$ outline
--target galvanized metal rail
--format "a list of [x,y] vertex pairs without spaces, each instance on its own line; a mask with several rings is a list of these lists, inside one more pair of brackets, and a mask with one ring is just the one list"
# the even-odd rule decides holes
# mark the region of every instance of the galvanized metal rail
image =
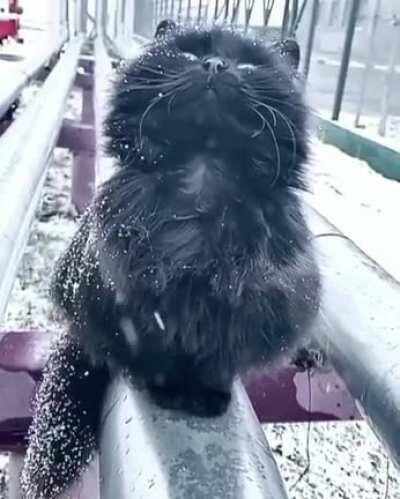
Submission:
[[389,452],[395,464],[400,468],[400,285],[348,239],[341,235],[339,231],[314,211],[310,210],[309,215],[311,226],[315,234],[334,234],[318,238],[316,242],[323,274],[323,299],[320,320],[315,326],[313,333],[318,342],[327,355],[337,373],[341,376],[355,400],[357,407],[370,424]]
[[0,215],[0,319],[3,317],[10,292],[12,288],[20,259],[40,195],[51,153],[56,143],[61,126],[66,99],[74,81],[80,53],[84,40],[83,36],[79,36],[68,45],[64,54],[45,82],[39,94],[23,113],[0,138],[0,198],[4,207]]
[[233,399],[228,410],[223,416],[211,419],[192,416],[158,408],[149,399],[146,393],[135,388],[122,379],[116,379],[109,392],[104,408],[104,417],[102,423],[102,441],[100,457],[101,499],[131,499],[145,497],[149,499],[206,499],[283,499],[287,497],[281,477],[263,431],[256,417],[243,387],[239,382],[234,386]]
[[0,118],[3,117],[10,107],[18,98],[24,88],[28,83],[36,78],[41,72],[60,51],[67,39],[66,32],[54,40],[50,46],[43,46],[42,50],[33,57],[27,60],[23,65],[18,67],[18,69],[9,71],[6,78],[1,78],[0,85]]

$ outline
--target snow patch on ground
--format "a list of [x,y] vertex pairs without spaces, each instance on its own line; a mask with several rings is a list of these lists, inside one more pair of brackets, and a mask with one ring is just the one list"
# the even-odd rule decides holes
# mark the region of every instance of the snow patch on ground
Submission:
[[373,170],[363,161],[350,157],[335,147],[314,140],[312,146],[311,173],[311,181],[312,195],[306,195],[306,200],[321,214],[346,235],[350,237],[358,246],[393,277],[400,282],[400,233],[398,229],[400,208],[400,182],[389,180]]
[[[6,324],[7,329],[32,328],[51,331],[57,328],[56,321],[49,303],[48,293],[51,275],[51,269],[71,238],[76,226],[69,212],[70,180],[72,157],[67,151],[58,149],[54,155],[54,162],[49,171],[43,195],[41,207],[33,225],[32,230],[13,290],[7,311]],[[48,215],[57,212],[52,217]]]
[[[309,432],[310,470],[300,482],[291,490],[307,465],[307,446],[308,424],[273,424],[263,425],[267,438],[286,484],[290,499],[395,499],[400,497],[400,475],[390,463],[388,476],[387,471],[387,457],[382,447],[367,424],[362,421],[358,422],[311,423]],[[388,477],[388,495],[384,496]]]

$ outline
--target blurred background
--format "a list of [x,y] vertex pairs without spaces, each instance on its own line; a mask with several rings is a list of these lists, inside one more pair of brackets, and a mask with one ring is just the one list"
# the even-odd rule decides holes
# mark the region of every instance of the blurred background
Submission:
[[[140,8],[136,12],[135,31],[145,36],[152,36],[155,20],[170,17],[187,24],[227,23],[268,38],[291,37],[296,38],[302,49],[301,71],[307,81],[307,92],[311,106],[327,118],[337,114],[344,123],[367,129],[372,133],[394,140],[400,133],[400,93],[394,90],[400,88],[400,2],[396,0],[361,0],[355,3],[351,0],[301,0],[294,2],[287,0],[182,0],[142,0]],[[124,0],[112,0],[109,5],[109,30],[116,24],[111,14]],[[342,59],[347,37],[351,36],[351,45],[347,44],[349,61],[343,64]],[[335,98],[340,100],[340,112],[337,101],[335,111]],[[343,86],[338,97],[338,85]]]

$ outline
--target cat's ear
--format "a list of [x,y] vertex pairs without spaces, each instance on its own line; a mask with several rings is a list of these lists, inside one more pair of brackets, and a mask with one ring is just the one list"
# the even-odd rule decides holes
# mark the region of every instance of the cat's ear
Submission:
[[271,47],[280,54],[280,55],[290,67],[296,71],[298,70],[300,62],[300,47],[298,43],[295,39],[287,39],[283,41],[275,42]]
[[177,27],[176,23],[172,20],[169,19],[165,19],[159,23],[156,29],[155,36],[156,39],[164,37],[169,34],[174,32],[175,31]]

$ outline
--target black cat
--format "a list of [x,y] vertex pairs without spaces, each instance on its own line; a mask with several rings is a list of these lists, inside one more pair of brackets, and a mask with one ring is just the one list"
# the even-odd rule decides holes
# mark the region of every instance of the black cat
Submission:
[[46,368],[38,399],[23,476],[24,490],[28,498],[53,498],[77,477],[95,449],[102,398],[110,375],[121,370],[144,382],[157,403],[205,416],[216,416],[227,408],[233,379],[251,368],[265,365],[290,348],[309,328],[319,305],[319,277],[297,191],[305,188],[304,167],[307,157],[306,108],[294,81],[291,54],[277,46],[268,47],[230,31],[215,28],[210,30],[175,31],[160,37],[141,57],[122,68],[105,125],[108,153],[116,159],[117,170],[101,188],[69,249],[58,265],[52,294],[70,322],[69,333],[57,344]]

